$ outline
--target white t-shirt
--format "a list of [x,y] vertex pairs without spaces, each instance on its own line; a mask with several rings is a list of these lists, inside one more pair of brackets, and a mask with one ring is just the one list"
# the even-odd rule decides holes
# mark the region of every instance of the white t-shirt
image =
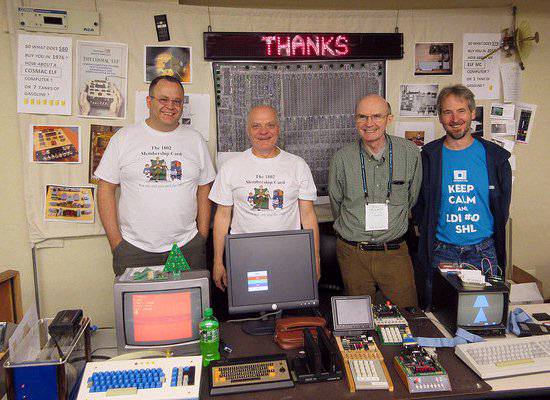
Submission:
[[115,184],[120,184],[121,191],[118,207],[118,215],[121,233],[125,240],[139,248],[151,252],[162,252],[170,250],[174,242],[181,246],[191,240],[197,233],[196,221],[197,207],[197,185],[204,185],[214,180],[215,172],[206,145],[200,134],[192,129],[180,126],[172,132],[156,131],[143,122],[122,128],[112,137],[97,169],[93,175],[103,180]]
[[298,199],[316,201],[316,189],[310,169],[303,159],[295,155],[282,151],[274,158],[260,158],[253,155],[250,148],[237,156],[227,161],[221,168],[212,187],[209,198],[218,204],[228,206],[233,206],[233,216],[231,226],[231,234],[256,232],[301,229]]

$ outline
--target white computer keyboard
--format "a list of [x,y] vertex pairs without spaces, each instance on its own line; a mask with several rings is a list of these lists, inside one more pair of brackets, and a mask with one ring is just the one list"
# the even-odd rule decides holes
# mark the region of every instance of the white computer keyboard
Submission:
[[455,354],[460,358],[477,374],[484,379],[526,374],[550,371],[550,335],[505,339],[477,343],[461,344],[456,346],[455,350]]
[[379,329],[380,334],[382,335],[382,339],[384,344],[398,344],[403,342],[402,334],[401,334],[399,326],[395,325],[391,325],[389,326],[381,326]]
[[122,399],[162,400],[173,399],[186,400],[199,399],[202,365],[202,356],[188,356],[184,357],[159,358],[95,362],[87,363],[82,379],[77,400]]
[[386,379],[384,371],[381,365],[381,361],[377,359],[351,359],[348,360],[351,372],[354,380],[355,386],[357,390],[382,389],[388,389],[389,385]]

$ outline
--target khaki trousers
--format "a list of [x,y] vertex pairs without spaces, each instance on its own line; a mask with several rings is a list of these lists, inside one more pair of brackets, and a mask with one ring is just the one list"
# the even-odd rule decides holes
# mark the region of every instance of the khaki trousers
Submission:
[[351,245],[338,238],[337,243],[337,256],[345,288],[347,295],[370,295],[374,303],[376,284],[389,300],[400,307],[413,306],[418,306],[417,296],[412,263],[408,253],[408,248],[405,242],[401,244],[399,249],[380,251],[363,251],[357,246]]

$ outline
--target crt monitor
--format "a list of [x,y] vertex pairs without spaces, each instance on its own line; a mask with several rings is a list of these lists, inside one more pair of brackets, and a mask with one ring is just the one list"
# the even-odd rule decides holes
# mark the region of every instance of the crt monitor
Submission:
[[509,288],[506,284],[498,281],[491,281],[485,287],[476,287],[464,286],[456,274],[436,271],[434,276],[433,309],[434,315],[454,334],[457,328],[460,327],[478,335],[501,335],[505,333],[508,312]]
[[[229,235],[225,238],[225,259],[227,271],[228,287],[228,304],[230,313],[263,312],[297,308],[316,307],[319,303],[313,234],[313,230],[292,230]],[[256,334],[266,334],[273,333],[273,325],[264,323],[256,324],[248,324],[242,327],[247,333]],[[266,332],[260,332],[264,327]]]
[[500,324],[503,320],[504,304],[504,297],[502,293],[479,293],[476,292],[472,293],[463,293],[460,295],[457,309],[457,325],[465,327],[474,327],[495,326]]
[[124,274],[115,278],[114,289],[115,323],[118,353],[123,353],[135,350],[151,349],[172,351],[176,354],[199,354],[199,324],[202,319],[203,311],[209,307],[209,272],[205,270],[182,272],[179,276],[168,272],[161,278],[138,280],[133,279],[133,272],[140,271],[144,268],[126,269]]

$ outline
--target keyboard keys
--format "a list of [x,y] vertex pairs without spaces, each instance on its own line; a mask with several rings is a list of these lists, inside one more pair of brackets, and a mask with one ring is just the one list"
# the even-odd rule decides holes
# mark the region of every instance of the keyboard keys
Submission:
[[294,386],[290,375],[285,355],[272,355],[270,356],[262,356],[237,359],[232,359],[225,361],[216,361],[211,366],[211,380],[210,395],[217,395],[258,390],[274,389]]
[[458,345],[455,350],[456,355],[459,357],[482,378],[494,378],[504,376],[550,371],[550,338],[545,336],[534,336],[530,337],[507,339],[502,339],[486,342]]
[[388,383],[381,365],[381,361],[377,359],[350,359],[348,362],[355,384],[357,390],[368,389],[388,389],[389,387]]

